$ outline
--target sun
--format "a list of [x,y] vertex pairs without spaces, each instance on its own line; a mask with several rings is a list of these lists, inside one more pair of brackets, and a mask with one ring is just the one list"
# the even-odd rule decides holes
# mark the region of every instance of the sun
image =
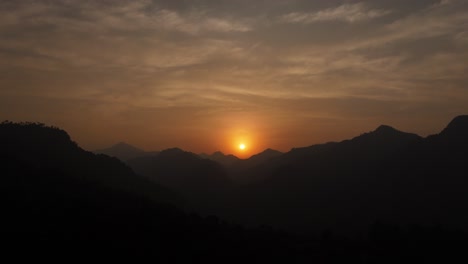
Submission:
[[239,145],[239,149],[242,150],[244,150],[246,148],[245,143],[244,145],[243,143]]

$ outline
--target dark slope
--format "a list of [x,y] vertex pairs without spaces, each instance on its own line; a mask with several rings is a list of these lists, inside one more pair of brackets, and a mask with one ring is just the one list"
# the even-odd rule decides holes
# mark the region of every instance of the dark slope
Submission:
[[123,142],[121,142],[108,148],[94,151],[93,152],[97,154],[103,154],[107,155],[111,157],[115,157],[125,162],[131,159],[137,158],[139,157],[155,155],[158,153],[156,152],[147,152],[143,150],[137,148],[133,146]]
[[267,169],[270,176],[266,178],[267,184],[274,184],[277,180],[279,186],[284,186],[283,181],[287,181],[287,186],[294,184],[302,186],[309,181],[313,182],[340,174],[345,174],[349,175],[348,179],[352,180],[352,175],[360,175],[364,172],[375,170],[399,151],[404,149],[411,144],[418,142],[421,138],[414,134],[402,132],[388,126],[380,126],[372,132],[365,133],[350,140],[346,140],[338,143],[333,142],[301,148],[296,148],[272,161]]
[[468,134],[468,115],[461,115],[463,116],[458,116],[453,119],[448,125],[439,135],[440,137],[449,139],[453,141],[458,144],[460,143],[467,144]]
[[122,142],[119,143],[114,145],[108,148],[92,151],[97,154],[104,154],[113,157],[115,157],[123,161],[134,158],[142,156],[146,153],[144,151],[126,143]]
[[157,183],[176,191],[184,197],[185,197],[189,204],[200,210],[213,212],[210,208],[219,206],[223,203],[221,197],[230,191],[231,183],[226,175],[225,169],[218,163],[212,160],[204,159],[193,153],[176,148],[161,151],[158,155],[150,157],[141,157],[128,161],[128,164],[138,173]]
[[[285,159],[283,155],[267,162],[278,166],[272,178],[239,193],[226,207],[231,215],[261,223],[273,223],[303,232],[314,230],[321,236],[298,237],[275,232],[269,228],[249,229],[231,226],[213,216],[206,218],[186,214],[173,207],[154,202],[159,195],[152,196],[152,200],[136,193],[130,181],[128,168],[116,159],[83,151],[73,143],[64,131],[35,124],[17,124],[5,123],[0,125],[0,164],[2,169],[0,189],[0,204],[2,211],[0,222],[0,235],[3,256],[10,254],[18,258],[31,256],[36,259],[61,254],[69,258],[83,257],[88,258],[97,254],[108,259],[127,254],[163,262],[212,262],[237,263],[244,260],[277,261],[292,263],[312,263],[316,261],[330,263],[356,262],[387,263],[442,261],[466,257],[467,235],[455,227],[466,227],[466,168],[466,134],[448,125],[453,134],[441,133],[425,139],[415,138],[397,147],[398,140],[391,146],[375,139],[374,132],[365,134],[352,140],[307,148],[307,153]],[[174,159],[189,165],[195,160],[192,154],[173,148],[162,154],[160,167]],[[345,157],[360,153],[352,163],[337,159],[317,173],[312,173],[320,163],[313,161],[318,157],[339,157],[337,150],[349,150]],[[371,230],[368,236],[351,240],[332,235],[350,227],[363,226]],[[364,167],[370,156],[377,165]],[[355,139],[362,140],[363,147],[356,148]],[[434,218],[441,224],[430,227],[420,226],[434,223]],[[406,228],[411,222],[419,225]],[[400,132],[391,131],[392,137]]]
[[237,183],[242,184],[249,184],[257,182],[262,180],[268,177],[268,167],[270,163],[274,163],[274,159],[275,160],[280,157],[283,153],[279,151],[271,149],[267,149],[259,153],[254,155],[247,159],[239,160],[232,164],[232,165],[229,169],[229,175],[232,180]]
[[350,140],[346,140],[338,143],[330,143],[301,148],[297,148],[293,149],[285,155],[285,160],[294,161],[306,161],[316,157],[325,155],[327,157],[339,155],[338,158],[344,158],[356,159],[377,157],[380,158],[391,155],[395,152],[411,143],[421,139],[420,137],[414,134],[399,131],[389,126],[381,125],[375,130],[361,135]]
[[66,132],[57,128],[46,127],[40,124],[34,124],[30,123],[24,124],[2,123],[0,129],[0,138],[1,154],[5,156],[7,155],[39,169],[53,170],[65,174],[74,179],[105,186],[112,189],[121,190],[147,196],[155,201],[170,202],[174,202],[178,203],[179,198],[171,191],[135,174],[132,169],[117,159],[102,155],[96,155],[90,152],[85,151],[77,146],[70,138]]
[[[198,261],[205,263],[238,263],[244,259],[280,260],[285,262],[292,257],[311,261],[313,249],[301,253],[295,245],[299,241],[294,238],[270,229],[247,229],[230,225],[213,216],[202,218],[195,214],[187,214],[171,206],[153,202],[165,190],[150,182],[140,180],[131,170],[116,159],[83,151],[74,143],[64,131],[37,124],[24,124],[2,123],[0,127],[0,163],[2,170],[0,181],[0,203],[2,214],[0,221],[0,237],[2,257],[20,259],[38,259],[56,260],[104,257],[108,260],[124,257],[132,257],[132,261],[147,260],[168,263],[188,263]],[[140,190],[140,183],[145,183],[152,193],[150,199],[134,192]],[[164,153],[170,156],[174,153]]]
[[328,227],[334,230],[349,231],[363,230],[378,219],[398,224],[416,224],[433,225],[437,223],[458,228],[467,228],[468,220],[464,214],[468,207],[466,190],[468,186],[466,176],[468,160],[465,127],[465,118],[456,117],[446,129],[439,134],[423,139],[416,135],[398,131],[388,126],[381,126],[376,130],[339,143],[331,143],[292,150],[269,163],[262,171],[269,176],[264,181],[245,188],[240,200],[242,215],[249,215],[246,221],[257,221],[302,230]]
[[215,161],[227,168],[229,168],[238,161],[239,161],[239,158],[231,154],[226,155],[223,153],[219,151],[217,151],[210,155],[202,153],[199,156],[205,159],[209,159],[210,160]]
[[430,136],[418,143],[410,146],[406,151],[397,156],[393,160],[394,165],[382,172],[383,177],[391,182],[392,188],[388,191],[398,192],[393,201],[387,200],[388,204],[394,203],[399,205],[394,214],[411,216],[415,221],[422,222],[428,219],[435,221],[462,228],[467,228],[468,216],[465,212],[468,208],[468,195],[466,191],[468,187],[468,116],[460,116],[453,119],[445,129],[438,134]]
[[274,158],[281,156],[283,153],[279,151],[268,148],[260,153],[256,154],[245,160],[244,164],[249,164],[246,166],[248,166],[252,167],[264,162],[268,161]]

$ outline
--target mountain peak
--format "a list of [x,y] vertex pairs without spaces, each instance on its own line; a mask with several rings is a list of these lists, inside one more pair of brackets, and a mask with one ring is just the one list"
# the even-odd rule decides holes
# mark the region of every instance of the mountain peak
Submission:
[[123,142],[120,142],[114,145],[114,147],[118,147],[116,146],[123,147],[134,147],[132,146],[131,145],[127,143],[122,141]]
[[219,151],[214,151],[216,152],[213,152],[211,156],[226,156],[223,152]]
[[447,135],[458,137],[466,137],[468,134],[468,115],[461,115],[454,118],[440,134]]
[[271,149],[272,148],[268,148],[266,149],[260,153],[257,154],[279,154],[277,155],[283,154],[283,153],[277,150]]
[[120,142],[110,147],[105,149],[95,150],[94,153],[103,154],[113,157],[115,157],[123,161],[124,161],[144,155],[145,155],[145,151],[138,148],[127,143],[123,142]]
[[211,160],[217,162],[222,165],[225,166],[229,167],[230,166],[239,160],[237,157],[231,154],[227,154],[227,155],[220,151],[216,151],[210,155],[204,154],[205,155],[200,155],[202,158]]
[[350,140],[346,140],[342,142],[349,142],[346,144],[357,144],[370,146],[372,148],[379,146],[379,148],[387,148],[392,149],[398,146],[402,146],[406,145],[410,142],[416,140],[421,137],[417,135],[412,133],[403,132],[396,129],[390,126],[386,125],[380,125],[376,130],[363,134]]
[[396,129],[390,126],[386,125],[381,125],[373,132],[382,133],[386,133],[399,132],[401,132]]
[[388,140],[392,138],[401,138],[399,139],[406,138],[411,138],[415,139],[416,138],[420,138],[418,135],[411,133],[401,131],[394,128],[388,125],[381,125],[378,127],[373,131],[364,134],[360,136],[377,138]]
[[160,152],[160,154],[171,155],[173,155],[181,153],[185,153],[185,151],[179,148],[168,148],[170,149],[166,149]]
[[279,151],[271,149],[272,148],[268,148],[263,151],[250,157],[248,160],[266,160],[282,155],[283,153]]
[[120,142],[109,148],[114,149],[122,149],[134,151],[139,152],[144,152],[144,151],[140,149],[125,142]]

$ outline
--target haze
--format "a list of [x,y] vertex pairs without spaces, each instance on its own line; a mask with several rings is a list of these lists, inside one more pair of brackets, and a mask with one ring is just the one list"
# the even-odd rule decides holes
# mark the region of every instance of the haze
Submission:
[[37,121],[63,128],[85,149],[99,149],[123,140],[146,150],[157,150],[176,146],[194,152],[212,152],[217,150],[238,154],[239,144],[246,143],[246,154],[258,152],[268,147],[284,151],[294,147],[348,138],[386,123],[401,130],[426,135],[439,132],[452,117],[468,112],[468,2],[463,0],[423,1],[378,0],[374,1],[311,1],[301,0],[279,1],[152,1],[146,0],[124,1],[13,1],[1,0],[0,8],[0,119],[15,121]]

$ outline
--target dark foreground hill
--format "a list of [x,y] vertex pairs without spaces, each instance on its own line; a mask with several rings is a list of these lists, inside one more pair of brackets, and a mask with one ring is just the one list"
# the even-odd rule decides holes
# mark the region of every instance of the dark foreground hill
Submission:
[[[109,258],[129,254],[134,257],[150,257],[152,261],[175,262],[203,262],[278,261],[290,263],[338,263],[349,262],[378,263],[448,261],[464,256],[464,250],[467,244],[466,225],[466,139],[464,118],[456,118],[442,133],[425,139],[385,127],[347,141],[299,149],[264,161],[265,180],[249,186],[243,186],[233,192],[219,212],[226,216],[248,222],[273,224],[296,230],[300,234],[292,235],[267,227],[247,229],[227,223],[214,216],[206,217],[186,213],[171,204],[179,204],[180,200],[176,194],[136,174],[117,159],[84,151],[75,144],[64,131],[37,124],[1,123],[0,128],[0,159],[2,171],[0,190],[2,214],[0,226],[3,256],[9,254],[18,257],[52,257],[60,254],[69,258],[86,257],[96,254]],[[217,172],[217,164],[209,163],[182,151],[175,149],[162,154],[154,164],[159,176],[200,177],[207,169]],[[194,167],[174,168],[174,164],[166,164],[175,157],[184,166],[193,162]],[[361,226],[360,232],[350,235],[342,230],[350,230]],[[193,168],[200,170],[190,175]],[[207,164],[205,169],[197,164]]]
[[[267,229],[246,229],[228,224],[214,216],[206,217],[186,213],[168,203],[178,202],[175,194],[137,175],[125,165],[116,159],[90,153],[79,148],[64,131],[34,123],[17,124],[4,122],[0,126],[0,163],[2,171],[0,182],[0,201],[1,211],[0,228],[1,252],[3,257],[14,257],[18,260],[25,258],[66,259],[89,258],[98,255],[109,260],[120,256],[147,257],[154,261],[189,263],[194,261],[213,262],[237,262],[245,258],[285,259],[285,255],[295,255],[294,241],[284,234]],[[301,254],[305,257],[310,254]]]

